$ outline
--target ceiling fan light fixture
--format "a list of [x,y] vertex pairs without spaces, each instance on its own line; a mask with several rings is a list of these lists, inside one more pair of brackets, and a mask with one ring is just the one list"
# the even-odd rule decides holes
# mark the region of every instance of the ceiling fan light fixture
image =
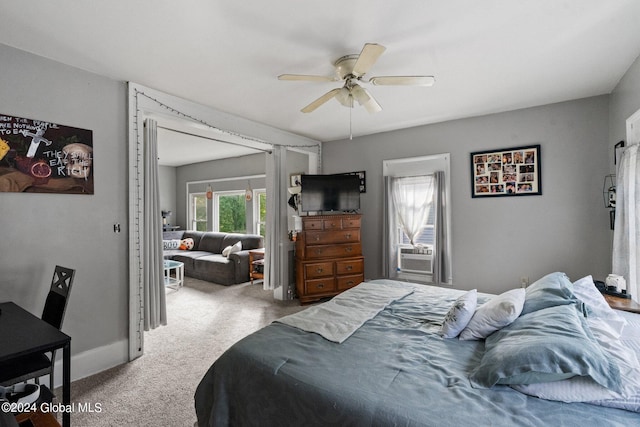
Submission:
[[344,87],[340,89],[340,90],[336,95],[335,97],[338,102],[344,106],[347,107],[353,108],[352,95],[349,89],[345,87]]
[[355,83],[352,89],[352,93],[355,99],[370,113],[376,113],[382,110],[382,108],[377,102],[370,94],[367,90],[356,84]]
[[382,107],[372,98],[364,104],[362,104],[369,113],[376,113],[382,111]]

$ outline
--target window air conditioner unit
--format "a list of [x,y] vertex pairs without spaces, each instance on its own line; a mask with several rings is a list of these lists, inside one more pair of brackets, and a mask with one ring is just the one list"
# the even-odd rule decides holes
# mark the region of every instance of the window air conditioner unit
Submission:
[[421,248],[405,247],[398,247],[399,271],[407,273],[422,274],[433,274],[433,246],[425,246]]

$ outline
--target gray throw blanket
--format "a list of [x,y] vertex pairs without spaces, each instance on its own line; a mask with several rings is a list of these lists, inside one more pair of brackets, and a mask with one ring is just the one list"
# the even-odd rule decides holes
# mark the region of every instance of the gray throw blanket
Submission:
[[381,286],[375,283],[365,282],[338,295],[329,301],[294,314],[286,316],[275,321],[298,328],[305,331],[317,333],[331,342],[342,343],[366,322],[374,317],[389,304],[414,292],[414,288],[409,285],[405,286],[392,281],[385,286]]

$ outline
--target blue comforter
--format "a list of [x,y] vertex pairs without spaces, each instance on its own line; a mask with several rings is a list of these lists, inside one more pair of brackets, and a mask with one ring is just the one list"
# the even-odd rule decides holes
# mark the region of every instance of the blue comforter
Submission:
[[640,416],[633,412],[579,403],[567,404],[530,397],[505,386],[497,386],[490,390],[471,388],[468,375],[479,364],[484,352],[484,342],[441,338],[437,333],[446,313],[461,291],[427,286],[416,286],[415,292],[389,305],[341,344],[331,342],[318,335],[279,323],[274,323],[236,343],[213,364],[198,386],[195,397],[199,427],[244,426],[501,426],[623,426],[640,425]]

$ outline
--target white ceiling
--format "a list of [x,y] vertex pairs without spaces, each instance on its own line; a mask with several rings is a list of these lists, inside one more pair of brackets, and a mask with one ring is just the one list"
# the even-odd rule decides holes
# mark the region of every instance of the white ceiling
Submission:
[[264,152],[242,145],[242,138],[224,133],[194,122],[188,122],[164,115],[150,114],[145,117],[153,119],[157,122],[158,161],[160,165],[174,167],[207,161],[237,157]]
[[292,0],[136,0],[85,1],[69,0],[0,0],[0,43],[2,43],[122,81],[131,81],[272,126],[321,141],[341,139],[349,136],[349,110],[333,100],[307,115],[299,110],[340,83],[282,82],[276,79],[282,73],[333,75],[332,61],[343,55],[359,53],[365,42],[381,43],[387,48],[367,77],[379,75],[435,75],[437,84],[429,88],[374,86],[367,87],[384,109],[373,116],[360,107],[352,110],[353,135],[355,136],[609,93],[640,53],[640,0],[405,0],[400,2],[373,0],[300,2]]

